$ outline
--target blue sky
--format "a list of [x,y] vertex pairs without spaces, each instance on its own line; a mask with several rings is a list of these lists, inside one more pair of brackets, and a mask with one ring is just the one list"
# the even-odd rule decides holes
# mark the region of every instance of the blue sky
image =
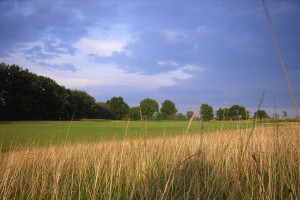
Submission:
[[[240,1],[236,0],[220,1],[93,1],[72,1],[68,0],[54,1],[25,1],[4,0],[0,2],[0,62],[18,65],[40,75],[48,76],[67,88],[85,90],[99,101],[105,101],[115,96],[122,96],[130,106],[137,106],[142,98],[155,98],[159,104],[166,99],[174,101],[179,111],[184,113],[189,110],[195,110],[198,104],[207,103],[216,110],[221,107],[229,107],[235,104],[245,106],[250,112],[252,116],[257,107],[263,91],[267,92],[261,108],[272,114],[275,100],[279,111],[286,110],[290,117],[295,117],[295,112],[269,27],[261,0]],[[300,100],[300,1],[267,0],[268,7],[298,105]]]

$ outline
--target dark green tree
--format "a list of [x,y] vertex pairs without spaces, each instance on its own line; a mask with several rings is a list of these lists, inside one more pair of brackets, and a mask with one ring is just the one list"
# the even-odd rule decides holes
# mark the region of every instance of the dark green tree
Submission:
[[39,103],[35,99],[35,94],[36,92],[33,84],[35,81],[37,76],[35,74],[31,73],[26,69],[24,70],[20,67],[16,65],[11,65],[11,66],[1,63],[0,80],[0,85],[1,119],[10,120],[21,120],[34,119],[33,112],[34,107]]
[[139,120],[141,119],[140,114],[140,107],[131,107],[130,109],[129,107],[129,112],[128,117],[129,115],[130,120]]
[[220,121],[225,120],[229,120],[230,118],[229,113],[229,109],[227,108],[219,108],[216,112],[216,119]]
[[1,62],[0,67],[0,120],[71,120],[74,113],[74,119],[77,119],[95,117],[96,107],[94,98],[85,92],[81,91],[66,89],[62,86],[58,85],[55,81],[47,77],[41,76],[37,76],[36,74],[29,72],[26,68],[25,70],[16,65],[7,65]]
[[203,117],[204,122],[205,121],[209,121],[213,119],[214,118],[214,114],[212,106],[210,106],[207,104],[202,104],[200,108],[200,116]]
[[155,113],[159,111],[159,107],[158,103],[154,100],[149,98],[147,98],[141,101],[140,102],[140,107],[142,115],[142,116],[148,120],[155,114],[153,113]]
[[75,90],[69,90],[69,94],[70,93],[68,100],[69,100],[70,107],[69,105],[69,117],[74,115],[73,119],[91,118],[91,117],[93,114],[93,107],[95,104],[95,99],[87,93],[85,91]]
[[283,115],[283,119],[287,119],[287,112],[286,111],[282,111]]
[[262,119],[266,118],[270,118],[269,117],[265,110],[258,110],[260,111],[256,111],[254,114],[253,118],[257,118],[256,117],[260,119],[262,122]]
[[24,70],[20,67],[16,65],[7,65],[1,62],[0,67],[0,119],[5,120],[47,120],[62,119],[64,114],[65,107],[68,103],[66,91],[64,87],[60,86],[53,80],[47,77],[39,76],[30,72],[26,69]]
[[47,77],[42,76],[38,76],[33,84],[35,88],[35,99],[38,103],[33,110],[33,115],[38,117],[40,119],[46,119],[50,120],[57,119],[64,119],[64,110],[68,104],[69,104],[68,99],[69,96],[64,87],[59,85],[53,80]]
[[162,106],[160,110],[160,112],[166,115],[169,120],[171,116],[174,115],[177,111],[175,104],[175,103],[169,100],[165,100],[162,104]]
[[105,103],[107,104],[112,117],[112,119],[119,120],[120,120],[126,116],[128,114],[129,108],[128,104],[124,102],[124,101],[123,97],[114,97],[112,98]]
[[175,120],[178,120],[183,121],[187,119],[185,115],[181,113],[179,113],[175,115]]
[[193,115],[193,111],[187,111],[186,116],[186,117],[189,121],[190,119]]
[[247,109],[246,112],[246,119],[245,117],[246,120],[250,119],[250,113]]
[[153,119],[158,120],[167,120],[167,116],[163,113],[159,112],[156,112],[153,117]]
[[245,107],[237,105],[236,103],[234,106],[233,104],[233,106],[229,108],[229,115],[232,120],[236,120],[240,119],[244,120],[249,118],[249,111],[248,114],[245,108]]
[[107,104],[104,102],[95,102],[97,103],[93,106],[94,110],[93,114],[93,118],[98,119],[111,119],[111,115]]

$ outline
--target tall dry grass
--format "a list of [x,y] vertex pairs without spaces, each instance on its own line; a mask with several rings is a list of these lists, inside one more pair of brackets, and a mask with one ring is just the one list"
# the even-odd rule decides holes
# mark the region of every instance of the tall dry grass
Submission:
[[248,144],[248,140],[251,130],[239,130],[227,132],[219,132],[212,134],[193,135],[171,138],[150,139],[145,143],[143,139],[139,140],[132,140],[126,139],[120,142],[102,142],[98,144],[80,144],[69,146],[19,149],[0,154],[0,199],[7,199],[295,199],[299,199],[300,185],[300,130],[298,124],[290,127],[279,127],[279,135],[275,133],[273,128],[257,128],[253,133]]

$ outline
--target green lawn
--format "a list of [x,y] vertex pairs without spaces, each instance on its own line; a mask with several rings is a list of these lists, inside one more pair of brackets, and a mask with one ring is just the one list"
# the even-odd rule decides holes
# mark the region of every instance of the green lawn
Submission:
[[[117,122],[101,121],[91,121],[59,122],[4,122],[0,123],[0,142],[2,150],[8,149],[12,147],[19,146],[21,147],[25,145],[42,146],[52,144],[57,144],[85,142],[97,142],[103,140],[118,140],[123,139],[128,122],[124,121]],[[131,121],[129,124],[128,134],[130,138],[135,138],[144,137],[144,133],[147,132],[147,137],[150,138],[159,137],[163,136],[165,131],[166,136],[183,135],[188,127],[188,121],[151,121],[147,123],[139,121]],[[205,134],[219,130],[229,130],[243,128],[253,126],[251,121],[245,123],[229,122],[204,122]],[[197,121],[194,121],[189,130],[188,134],[198,134],[201,130],[201,122]]]

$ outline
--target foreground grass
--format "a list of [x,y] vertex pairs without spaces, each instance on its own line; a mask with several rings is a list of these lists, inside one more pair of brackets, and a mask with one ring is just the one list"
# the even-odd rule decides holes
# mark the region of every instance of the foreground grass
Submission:
[[[295,199],[299,199],[300,185],[300,130],[298,124],[291,127],[279,127],[278,134],[276,130],[271,127],[258,128],[252,134],[250,129],[240,129],[223,132],[216,132],[212,134],[199,134],[151,139],[138,139],[132,140],[126,136],[123,141],[107,141],[94,144],[82,144],[36,148],[30,148],[2,153],[0,157],[0,199],[7,199]],[[125,136],[129,134],[125,126]]]
[[[34,146],[61,145],[66,143],[80,143],[83,141],[91,143],[110,140],[123,140],[125,130],[127,126],[127,122],[121,121],[114,122],[104,121],[93,121],[57,122],[47,122],[43,121],[39,122],[24,122],[12,122],[0,123],[0,146],[2,143],[2,149],[10,149],[16,146],[22,147],[25,146]],[[151,138],[162,137],[163,135],[170,136],[182,135],[184,134],[189,122],[185,121],[152,121],[148,122],[138,121],[134,121],[129,124],[129,133],[130,138],[139,138],[144,137],[145,132],[147,138]],[[249,127],[253,124],[250,122],[245,122],[241,123],[237,122],[204,122],[204,131],[207,133],[218,131],[231,130]],[[201,122],[195,121],[190,128],[189,133],[199,133],[201,130]]]

